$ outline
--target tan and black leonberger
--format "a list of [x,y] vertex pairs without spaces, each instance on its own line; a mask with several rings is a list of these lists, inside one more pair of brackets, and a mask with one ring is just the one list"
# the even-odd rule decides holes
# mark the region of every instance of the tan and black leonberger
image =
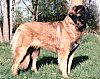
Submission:
[[[32,66],[31,70],[35,72],[37,72],[36,63],[38,57],[40,52],[39,51],[40,48],[43,48],[57,53],[58,57],[58,64],[63,77],[66,78],[68,78],[69,73],[70,75],[70,70],[74,54],[73,51],[74,50],[78,47],[80,38],[81,37],[84,30],[86,26],[87,18],[87,12],[88,12],[87,8],[82,5],[77,5],[79,6],[75,6],[68,10],[68,11],[67,15],[63,21],[51,22],[32,22],[21,24],[17,29],[13,37],[11,42],[12,48],[13,59],[12,72],[13,76],[17,75],[18,73],[18,68],[25,69],[28,67],[30,61],[30,57],[31,55],[32,61]],[[28,50],[30,47],[34,49],[31,54],[28,53]],[[70,53],[70,57],[69,55]]]

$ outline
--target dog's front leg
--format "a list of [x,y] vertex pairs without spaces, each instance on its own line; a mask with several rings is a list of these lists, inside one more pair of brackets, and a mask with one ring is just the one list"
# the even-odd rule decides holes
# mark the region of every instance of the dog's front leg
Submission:
[[74,53],[75,49],[76,50],[79,45],[80,44],[77,43],[73,44],[73,46],[70,52],[68,59],[68,75],[70,75],[72,62],[73,61]]
[[62,77],[67,78],[69,78],[67,72],[67,60],[69,52],[68,50],[66,51],[59,51],[58,54],[58,63],[60,70],[62,74]]
[[72,62],[74,56],[74,52],[73,51],[69,58],[68,63],[68,75],[70,75]]

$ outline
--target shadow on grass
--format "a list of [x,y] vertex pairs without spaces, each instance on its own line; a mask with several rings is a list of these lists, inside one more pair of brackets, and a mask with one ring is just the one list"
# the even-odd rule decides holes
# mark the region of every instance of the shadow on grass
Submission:
[[[58,58],[50,57],[46,57],[46,56],[42,58],[38,61],[37,62],[37,68],[39,69],[42,65],[51,64],[56,64],[57,65],[58,64],[57,59]],[[77,65],[81,65],[79,64],[89,59],[88,56],[76,56],[78,57],[74,57],[72,64],[71,70],[72,69],[74,69]]]
[[[46,56],[37,61],[37,69],[41,68],[41,66],[48,64],[53,64],[58,65],[58,63],[57,58],[52,57],[48,57]],[[79,64],[89,59],[88,56],[76,56],[78,57],[74,57],[72,64],[71,69],[76,69],[74,68],[78,65],[81,65]],[[33,65],[30,66],[26,69],[24,70],[20,70],[23,72],[29,71],[27,70]],[[32,64],[32,63],[31,62],[31,64]],[[20,71],[19,72],[20,74]]]
[[88,56],[77,56],[76,58],[75,56],[72,62],[72,66],[71,69],[74,69],[77,65],[81,65],[79,64],[89,59]]
[[42,65],[51,64],[56,64],[57,65],[58,64],[57,59],[58,58],[50,57],[45,57],[47,56],[44,57],[37,61],[37,68],[39,69]]

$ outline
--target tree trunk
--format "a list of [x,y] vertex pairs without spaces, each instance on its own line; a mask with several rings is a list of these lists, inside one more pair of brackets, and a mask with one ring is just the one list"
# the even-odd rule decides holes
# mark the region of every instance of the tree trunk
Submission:
[[13,18],[14,10],[14,6],[15,0],[10,0],[10,41],[12,37],[12,33],[13,23]]
[[2,31],[1,30],[1,26],[0,28],[0,42],[3,42]]
[[5,42],[9,42],[9,30],[8,17],[7,5],[7,1],[6,0],[2,0],[2,7],[3,19],[3,39]]
[[31,0],[32,5],[32,9],[34,10],[32,10],[28,7],[24,1],[24,0],[21,1],[26,5],[26,6],[28,10],[32,13],[32,21],[38,21],[38,0]]
[[[0,18],[1,18],[0,21],[0,42],[3,42],[2,30],[1,27],[2,29],[2,10],[1,10],[0,11],[0,15],[1,13]],[[1,9],[1,2],[0,3],[0,9]]]
[[32,5],[33,9],[32,20],[34,21],[38,21],[38,0],[32,0]]

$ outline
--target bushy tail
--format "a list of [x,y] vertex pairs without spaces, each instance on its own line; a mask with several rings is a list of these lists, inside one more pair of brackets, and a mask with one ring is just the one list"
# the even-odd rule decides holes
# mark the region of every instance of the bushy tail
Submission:
[[[15,58],[16,49],[22,45],[23,34],[22,31],[20,29],[17,29],[13,37],[13,36],[10,44],[11,44],[11,50],[12,50],[12,57]],[[23,58],[22,62],[21,62],[19,67],[20,67],[20,69],[27,69],[28,66],[30,61],[30,54],[27,55]],[[27,52],[27,51],[26,51]],[[27,53],[26,54],[27,54]]]
[[21,31],[20,30],[16,30],[15,34],[14,34],[10,43],[11,45],[11,49],[13,57],[15,57],[15,53],[17,52],[15,52],[18,47],[21,46],[22,38]]

